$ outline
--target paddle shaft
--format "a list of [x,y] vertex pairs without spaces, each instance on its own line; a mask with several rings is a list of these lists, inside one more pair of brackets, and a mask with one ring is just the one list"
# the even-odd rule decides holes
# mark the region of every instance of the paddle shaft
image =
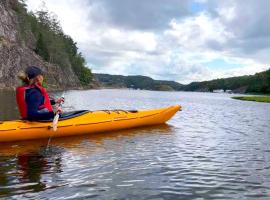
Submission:
[[[55,117],[54,116],[52,127],[54,132],[57,131],[57,124],[59,119],[60,113],[60,111],[57,111]],[[46,150],[49,146],[51,141],[52,136],[52,134],[49,138],[47,145],[47,146]],[[60,101],[58,108],[61,108],[62,106],[62,101]],[[64,96],[63,94],[61,98],[64,98]]]
[[[61,111],[57,111],[53,121],[53,131],[57,131],[57,124],[59,120],[60,112]],[[61,108],[62,106],[62,102],[60,102],[58,108]]]

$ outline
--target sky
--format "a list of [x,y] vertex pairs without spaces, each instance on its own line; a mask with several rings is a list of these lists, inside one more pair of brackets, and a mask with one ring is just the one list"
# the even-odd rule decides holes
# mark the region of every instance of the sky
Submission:
[[33,12],[44,8],[44,2],[48,10],[56,14],[65,33],[71,36],[78,46],[87,62],[87,66],[91,68],[93,73],[103,73],[123,75],[143,75],[162,80],[173,80],[185,84],[195,81],[201,81],[227,77],[253,74],[270,68],[270,8],[270,0],[264,0],[137,0],[26,0],[27,8]]

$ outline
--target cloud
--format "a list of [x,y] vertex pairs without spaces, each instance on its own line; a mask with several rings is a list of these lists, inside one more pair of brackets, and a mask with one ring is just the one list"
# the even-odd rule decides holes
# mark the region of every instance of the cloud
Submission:
[[225,28],[219,19],[213,19],[209,17],[206,13],[201,13],[198,15],[178,22],[175,20],[170,21],[170,29],[165,31],[165,35],[173,37],[173,40],[178,42],[178,44],[187,49],[204,49],[209,47],[215,50],[220,50],[222,46],[226,43],[226,41],[232,37],[230,33],[225,30]]
[[[86,58],[88,64],[94,72],[129,75],[146,75],[157,79],[174,80],[184,83],[238,75],[250,74],[267,69],[270,59],[269,55],[270,49],[270,13],[269,9],[270,1],[266,0],[228,0],[224,1],[208,0],[172,0],[164,2],[164,0],[77,0],[46,0],[45,2],[49,10],[57,14],[65,33],[69,34],[78,43],[79,49]],[[42,0],[27,0],[28,9],[37,10]]]
[[210,5],[213,7],[209,11],[210,14],[216,13],[212,17],[216,20],[220,20],[224,27],[226,31],[230,32],[233,37],[227,41],[226,46],[228,50],[232,55],[237,56],[251,58],[260,62],[267,64],[269,64],[270,60],[269,56],[266,55],[269,54],[270,40],[270,27],[266,24],[270,24],[270,10],[266,8],[270,7],[270,1],[266,0],[260,0],[256,1],[250,0],[243,1],[239,0],[229,0],[227,1],[211,1]]
[[168,26],[168,22],[173,18],[181,18],[190,14],[189,0],[172,0],[164,2],[164,0],[140,0],[136,1],[132,0],[93,0],[89,2],[89,6],[93,7],[95,11],[91,13],[90,17],[102,22],[107,24],[105,25],[114,26],[122,29],[143,30],[157,30],[162,29]]

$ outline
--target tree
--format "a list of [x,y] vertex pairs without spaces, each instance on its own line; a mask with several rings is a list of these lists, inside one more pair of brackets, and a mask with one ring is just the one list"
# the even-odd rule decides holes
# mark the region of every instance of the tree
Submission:
[[64,33],[61,26],[59,21],[54,13],[49,13],[44,2],[41,10],[35,13],[27,13],[25,6],[24,1],[22,0],[21,3],[17,2],[17,12],[19,17],[20,33],[21,37],[24,42],[29,39],[29,35],[34,36],[36,43],[35,52],[42,57],[45,61],[59,65],[63,69],[67,67],[67,66],[71,66],[73,71],[80,81],[82,85],[88,85],[92,80],[92,74],[90,69],[86,65],[85,60],[80,52],[78,52],[78,48],[76,42],[74,42],[72,38]]
[[36,46],[35,52],[42,57],[47,61],[49,61],[49,54],[48,49],[44,41],[42,33],[39,33],[39,34]]

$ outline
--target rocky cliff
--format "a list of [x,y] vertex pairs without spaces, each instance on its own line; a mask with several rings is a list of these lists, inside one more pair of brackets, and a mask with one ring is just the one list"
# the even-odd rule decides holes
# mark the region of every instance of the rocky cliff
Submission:
[[51,90],[55,90],[69,88],[77,88],[81,87],[80,81],[73,71],[71,65],[67,65],[64,69],[58,66],[44,61],[40,56],[35,53],[34,48],[36,44],[36,39],[33,34],[29,30],[23,40],[20,31],[22,28],[19,15],[17,15],[16,10],[18,4],[17,0],[0,0],[0,89],[13,89],[21,83],[17,78],[18,72],[24,70],[28,66],[32,65],[39,66],[45,73],[46,78],[46,82],[48,86]]

